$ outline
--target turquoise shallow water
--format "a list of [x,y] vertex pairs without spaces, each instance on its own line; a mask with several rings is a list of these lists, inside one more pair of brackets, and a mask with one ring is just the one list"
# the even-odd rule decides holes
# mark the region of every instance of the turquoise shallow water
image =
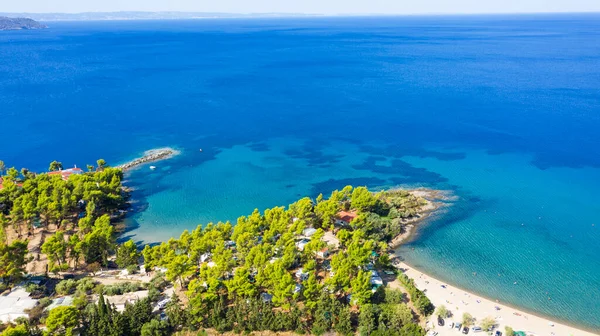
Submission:
[[[313,196],[347,184],[368,185],[377,188],[395,186],[407,175],[415,175],[414,169],[422,168],[423,180],[433,180],[438,173],[439,182],[402,183],[406,187],[429,187],[450,190],[453,196],[447,207],[421,229],[415,240],[399,251],[410,264],[442,279],[490,297],[571,323],[583,317],[589,322],[586,326],[593,329],[600,295],[600,279],[595,272],[600,269],[600,262],[597,257],[600,234],[597,215],[600,209],[595,191],[589,188],[590,181],[600,181],[599,169],[552,168],[542,171],[529,164],[531,157],[526,155],[506,154],[491,155],[479,150],[459,150],[466,155],[462,160],[445,160],[408,156],[402,159],[411,166],[407,169],[395,168],[392,174],[386,171],[394,167],[393,160],[383,158],[367,170],[356,168],[371,155],[350,143],[336,142],[321,150],[324,155],[336,155],[338,162],[323,168],[310,166],[306,158],[291,158],[286,152],[302,147],[302,140],[278,139],[258,150],[246,145],[223,150],[213,161],[170,174],[173,162],[157,163],[158,170],[153,172],[143,168],[133,174],[139,177],[158,175],[164,176],[142,187],[151,195],[146,198],[148,209],[132,218],[140,227],[127,234],[144,241],[161,241],[192,227],[192,223],[205,223],[221,220],[235,220],[238,215],[279,204],[285,205],[303,196]],[[153,184],[165,190],[155,192]],[[442,153],[448,150],[432,148]],[[174,189],[169,186],[174,184],[180,186]]]
[[197,225],[220,220],[232,220],[258,209],[287,204],[303,196],[315,196],[349,184],[381,188],[400,185],[449,189],[457,197],[446,213],[423,228],[418,239],[402,251],[407,260],[428,272],[478,293],[592,329],[600,331],[600,239],[599,235],[600,177],[600,19],[599,15],[517,16],[374,18],[310,18],[302,19],[52,23],[47,31],[0,32],[0,115],[7,144],[0,149],[0,159],[9,164],[42,172],[52,160],[83,166],[101,157],[114,164],[127,161],[154,147],[173,146],[183,151],[179,157],[157,163],[153,172],[146,165],[127,176],[127,185],[134,188],[135,212],[127,220],[129,230],[120,238],[145,243],[163,241]]
[[[597,169],[549,169],[542,172],[525,164],[531,159],[526,156],[505,154],[491,156],[479,151],[468,153],[464,161],[447,162],[415,158],[406,159],[413,165],[426,167],[447,177],[450,183],[459,185],[458,193],[462,198],[454,202],[447,214],[429,224],[421,233],[422,237],[401,249],[402,255],[414,266],[457,285],[474,290],[486,296],[569,321],[584,317],[589,327],[597,325],[597,315],[600,299],[600,279],[595,272],[600,266],[598,255],[598,242],[600,238],[600,226],[598,222],[599,205],[596,201],[595,191],[589,188],[590,181],[599,181],[600,173]],[[582,307],[582,311],[572,307]]]

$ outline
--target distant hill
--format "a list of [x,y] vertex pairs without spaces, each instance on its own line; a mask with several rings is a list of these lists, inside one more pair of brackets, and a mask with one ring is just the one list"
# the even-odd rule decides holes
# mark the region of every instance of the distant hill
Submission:
[[193,12],[133,12],[95,12],[73,13],[0,13],[0,16],[23,16],[30,17],[36,20],[45,21],[81,21],[120,20],[162,20],[185,19],[200,19],[223,18],[257,18],[280,17],[295,17],[312,16],[314,15],[300,14],[270,13],[240,14],[228,13]]
[[12,30],[35,29],[41,29],[48,27],[34,20],[27,18],[12,18],[0,16],[0,30]]

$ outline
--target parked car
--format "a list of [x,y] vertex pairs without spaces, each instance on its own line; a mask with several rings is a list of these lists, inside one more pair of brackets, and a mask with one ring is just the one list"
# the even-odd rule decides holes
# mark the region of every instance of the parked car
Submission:
[[464,334],[468,334],[469,333],[469,329],[468,327],[464,327],[462,330],[463,335]]
[[168,298],[163,300],[162,300],[157,303],[157,308],[162,310],[163,309],[165,308],[170,301],[170,298]]
[[498,336],[502,336],[502,332],[500,330],[496,330],[495,334],[493,335]]
[[477,326],[475,326],[471,328],[471,331],[475,332],[479,332],[483,331],[481,327]]
[[439,317],[438,316],[437,324],[438,322],[438,326],[444,326],[445,322],[443,318]]
[[459,322],[458,321],[455,325],[455,327],[459,332],[461,329],[462,324]]
[[447,322],[447,326],[449,329],[453,329],[455,325],[456,324],[452,321],[448,321],[450,322]]
[[431,330],[427,332],[426,336],[436,336],[439,334],[436,331],[432,330]]

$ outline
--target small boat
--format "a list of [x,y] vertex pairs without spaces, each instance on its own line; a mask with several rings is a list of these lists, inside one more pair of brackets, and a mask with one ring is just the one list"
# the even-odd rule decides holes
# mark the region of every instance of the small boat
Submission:
[[203,149],[199,149],[199,152],[203,152]]
[[151,166],[149,167],[151,170],[155,170],[157,168],[155,166]]

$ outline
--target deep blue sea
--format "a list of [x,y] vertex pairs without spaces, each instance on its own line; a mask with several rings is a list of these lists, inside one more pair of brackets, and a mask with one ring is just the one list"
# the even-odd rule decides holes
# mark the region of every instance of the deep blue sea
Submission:
[[0,159],[9,165],[43,171],[53,159],[82,166],[102,157],[112,164],[122,163],[154,147],[171,146],[182,150],[180,157],[157,163],[154,172],[145,165],[127,176],[138,211],[128,219],[129,228],[124,237],[145,243],[162,241],[204,222],[232,220],[253,210],[286,204],[304,196],[315,196],[349,184],[381,188],[393,186],[421,186],[450,190],[456,198],[446,212],[430,222],[402,253],[409,263],[461,287],[600,332],[600,15],[331,18],[175,21],[50,23],[48,30],[0,32]]

